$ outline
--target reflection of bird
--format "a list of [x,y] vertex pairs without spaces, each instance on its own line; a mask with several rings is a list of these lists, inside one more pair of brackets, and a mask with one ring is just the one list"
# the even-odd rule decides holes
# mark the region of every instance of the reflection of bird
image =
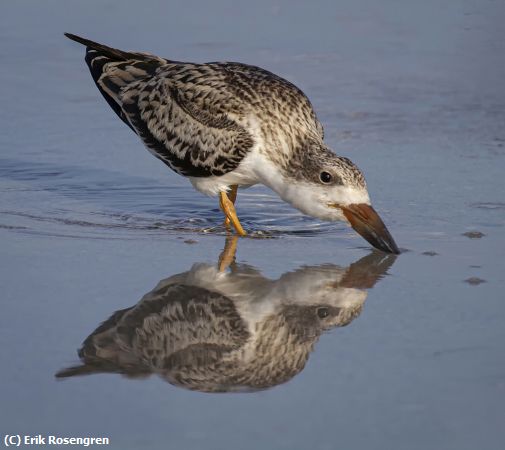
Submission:
[[371,288],[393,263],[394,256],[384,256],[374,252],[345,269],[332,265],[306,267],[284,274],[277,280],[270,280],[250,266],[232,264],[231,272],[223,272],[214,266],[206,264],[195,264],[189,271],[164,279],[135,306],[116,312],[87,338],[79,352],[83,365],[59,371],[58,378],[95,373],[112,372],[132,377],[140,377],[155,373],[174,385],[205,392],[244,391],[263,389],[285,382],[301,371],[321,333],[333,327],[345,326],[360,314],[367,293],[364,289]]
[[323,142],[323,129],[307,97],[293,84],[261,68],[238,63],[217,63],[197,64],[177,62],[143,53],[121,51],[66,33],[69,38],[86,46],[86,60],[96,85],[114,111],[140,137],[151,153],[178,173],[189,178],[195,189],[209,195],[219,195],[227,226],[231,222],[238,234],[245,235],[234,207],[237,188],[262,183],[274,190],[283,199],[306,214],[326,220],[347,220],[355,230],[376,247],[386,252],[398,253],[398,248],[381,219],[372,207],[362,173],[349,159],[334,155]]

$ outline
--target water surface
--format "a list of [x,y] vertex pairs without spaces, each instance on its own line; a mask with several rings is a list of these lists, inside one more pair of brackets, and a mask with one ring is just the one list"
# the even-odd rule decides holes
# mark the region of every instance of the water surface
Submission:
[[[505,227],[505,117],[503,3],[498,1],[422,2],[322,1],[310,5],[305,2],[145,2],[90,1],[73,4],[24,0],[2,4],[0,11],[2,107],[0,111],[0,282],[3,294],[0,318],[2,374],[0,422],[5,433],[111,437],[111,448],[258,449],[406,448],[411,449],[499,449],[505,438],[504,289]],[[62,37],[65,30],[122,48],[148,51],[176,59],[197,61],[232,60],[260,65],[294,82],[308,94],[325,128],[327,142],[336,152],[354,160],[365,173],[374,204],[404,253],[384,260],[346,225],[322,223],[299,214],[262,186],[239,193],[238,213],[251,236],[238,241],[234,263],[219,261],[227,239],[217,201],[194,192],[188,183],[151,156],[112,112],[97,91],[83,62],[83,49]],[[216,290],[237,324],[231,341],[205,319],[206,339],[218,339],[219,346],[202,350],[200,340],[190,353],[178,353],[176,337],[183,336],[192,320],[176,319],[181,330],[164,348],[176,349],[164,361],[141,357],[164,335],[160,332],[140,346],[130,339],[145,324],[144,306],[158,298],[158,314],[182,306],[188,293],[206,312],[206,291]],[[76,351],[101,323],[129,307],[137,320],[112,329],[115,342],[126,343],[91,374],[57,380],[56,372],[83,364]],[[174,280],[186,286],[183,295],[170,294]],[[280,352],[275,339],[290,341],[291,352]],[[265,365],[243,365],[268,354]],[[240,377],[229,377],[239,367]]]

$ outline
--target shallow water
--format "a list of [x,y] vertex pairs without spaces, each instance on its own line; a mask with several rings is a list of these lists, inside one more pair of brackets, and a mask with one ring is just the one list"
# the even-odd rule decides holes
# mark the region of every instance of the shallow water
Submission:
[[[0,8],[0,84],[2,88],[0,176],[0,281],[3,293],[0,320],[2,374],[0,421],[2,433],[111,437],[110,448],[257,449],[407,448],[412,449],[498,449],[505,438],[504,288],[505,228],[505,117],[503,4],[497,1],[425,2],[318,2],[317,9],[302,2],[206,3],[159,1],[140,6],[133,2],[90,1],[64,8],[62,1],[4,3]],[[237,60],[263,66],[298,84],[310,97],[324,125],[329,146],[356,162],[366,175],[373,202],[404,253],[384,260],[346,225],[321,223],[298,213],[260,186],[239,193],[238,213],[251,236],[237,242],[236,262],[216,272],[227,239],[216,200],[203,197],[146,152],[133,134],[112,113],[95,88],[83,62],[83,50],[61,36],[66,30],[126,49],[144,50],[182,60]],[[216,332],[211,315],[200,326],[229,350],[197,349],[190,356],[172,351],[165,366],[139,358],[157,339],[133,346],[127,322],[114,336],[115,342],[127,342],[119,353],[110,351],[100,373],[60,380],[54,374],[81,363],[76,351],[85,339],[116,311],[133,307],[137,317],[157,294],[162,305],[177,305],[177,298],[152,291],[159,282],[167,279],[202,289],[217,290],[232,300],[225,308],[240,326],[232,339]],[[252,345],[264,338],[276,376],[234,360],[232,368],[258,377],[216,378],[217,369],[242,351],[260,360],[262,353]],[[275,317],[278,340],[287,339],[296,351],[279,353],[269,334],[253,333]],[[200,372],[188,382],[181,374],[197,361]],[[180,336],[190,330],[191,316],[179,316]],[[166,340],[167,349],[177,349],[177,336]],[[202,293],[199,305],[211,307]]]

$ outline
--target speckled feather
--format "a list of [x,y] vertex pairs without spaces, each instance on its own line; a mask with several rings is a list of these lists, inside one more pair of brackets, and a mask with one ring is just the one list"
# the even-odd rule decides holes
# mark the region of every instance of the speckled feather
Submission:
[[[174,62],[144,53],[124,52],[72,35],[67,36],[87,46],[86,62],[99,89],[119,117],[137,133],[151,152],[179,174],[192,177],[221,176],[236,169],[256,144],[255,140],[261,140],[261,149],[276,165],[288,169],[291,159],[297,155],[296,149],[303,151],[322,141],[323,131],[310,102],[303,92],[291,83],[266,70],[245,64],[230,62],[217,62],[202,64]],[[300,164],[304,159],[300,153]]]

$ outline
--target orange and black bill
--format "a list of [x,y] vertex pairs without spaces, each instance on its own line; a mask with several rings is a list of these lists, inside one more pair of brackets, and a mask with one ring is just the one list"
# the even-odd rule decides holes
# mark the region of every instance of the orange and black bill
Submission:
[[340,205],[341,210],[350,223],[353,228],[357,232],[373,246],[387,253],[399,254],[400,252],[393,238],[378,214],[369,204],[360,204]]

